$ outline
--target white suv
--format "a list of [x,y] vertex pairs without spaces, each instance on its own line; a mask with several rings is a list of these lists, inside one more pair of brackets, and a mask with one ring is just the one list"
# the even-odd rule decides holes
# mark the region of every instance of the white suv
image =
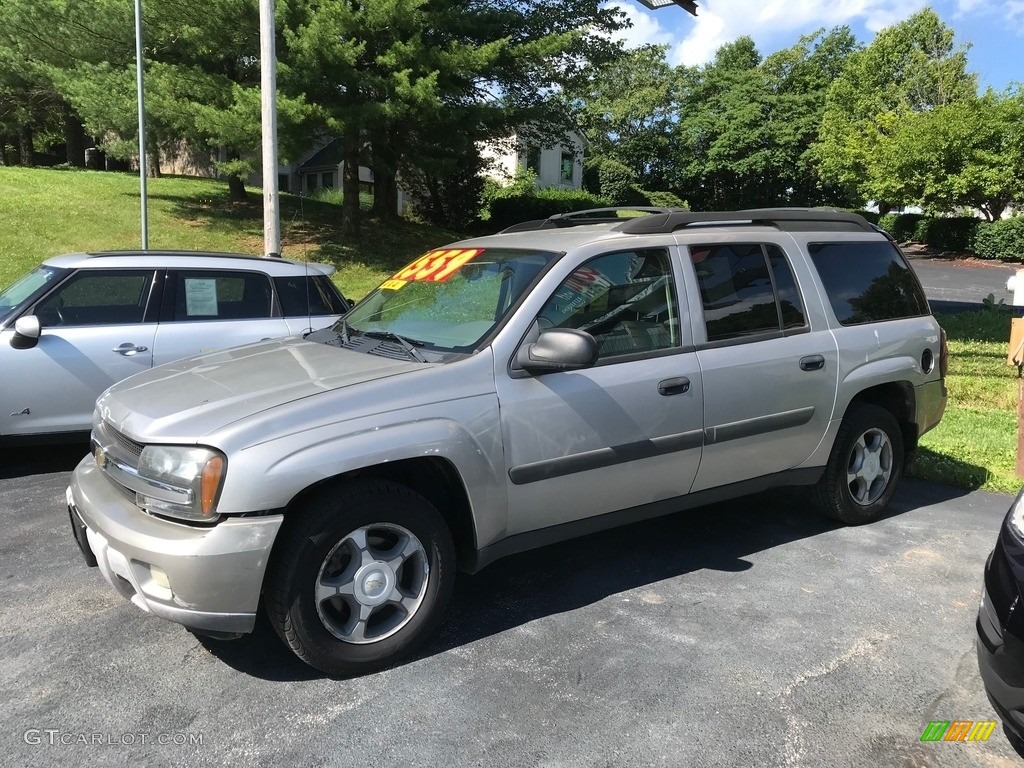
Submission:
[[297,334],[331,325],[349,306],[328,276],[334,271],[331,266],[232,254],[148,251],[71,254],[51,258],[0,292],[0,442],[58,440],[88,435],[96,397],[113,383],[159,364],[254,341]]

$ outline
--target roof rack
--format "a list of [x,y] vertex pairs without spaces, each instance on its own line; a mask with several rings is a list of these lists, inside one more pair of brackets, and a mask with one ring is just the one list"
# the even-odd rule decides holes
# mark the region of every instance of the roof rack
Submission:
[[859,231],[876,232],[875,228],[862,216],[844,210],[808,208],[766,208],[735,211],[703,212],[684,211],[676,209],[646,217],[630,219],[614,228],[618,231],[630,234],[644,234],[667,233],[692,226],[704,226],[736,224],[771,226],[783,231]]
[[[617,215],[621,211],[639,212],[654,215],[663,215],[682,211],[678,208],[643,206],[614,206],[582,210],[563,214],[556,214],[546,219],[525,221],[501,230],[501,234],[508,233],[560,228],[601,223],[611,223],[622,222],[624,218]],[[643,219],[649,217],[637,217]],[[635,219],[626,219],[630,221]]]

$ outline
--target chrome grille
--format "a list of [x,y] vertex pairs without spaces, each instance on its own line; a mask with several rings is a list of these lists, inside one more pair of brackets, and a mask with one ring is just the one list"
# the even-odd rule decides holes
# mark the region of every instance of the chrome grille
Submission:
[[128,454],[138,458],[141,454],[144,447],[143,445],[125,436],[108,424],[104,423],[104,432],[110,439],[114,441],[121,450]]

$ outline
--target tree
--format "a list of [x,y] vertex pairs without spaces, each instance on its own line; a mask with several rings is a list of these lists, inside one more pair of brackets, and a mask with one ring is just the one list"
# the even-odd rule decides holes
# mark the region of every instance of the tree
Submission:
[[[632,50],[601,67],[595,67],[576,85],[563,94],[589,144],[589,153],[601,167],[610,164],[624,167],[633,183],[645,189],[667,190],[676,173],[675,166],[677,156],[673,140],[674,124],[678,115],[679,77],[665,59],[666,47],[648,46]],[[622,196],[602,189],[602,193],[617,198]]]
[[[474,0],[468,3],[451,0],[369,0],[357,4],[310,0],[297,0],[287,7],[283,34],[292,73],[282,87],[300,89],[315,110],[323,134],[344,136],[346,167],[354,169],[360,162],[373,163],[375,183],[393,189],[390,181],[401,167],[416,167],[418,155],[430,156],[435,170],[439,145],[433,136],[459,133],[448,160],[456,162],[465,142],[484,141],[517,131],[549,142],[567,127],[566,115],[553,95],[556,89],[579,78],[586,64],[616,53],[619,48],[593,31],[612,31],[623,24],[620,11],[603,7],[598,0]],[[354,171],[347,174],[342,223],[350,230],[358,226],[359,214]]]
[[879,166],[888,174],[898,195],[931,211],[942,212],[968,207],[982,211],[989,220],[997,219],[1010,204],[1024,199],[1024,99],[1020,93],[997,94],[990,90],[980,97],[949,102],[932,110],[911,114],[894,127]]
[[893,205],[904,203],[899,181],[888,174],[881,159],[895,127],[909,115],[938,108],[950,103],[973,98],[977,92],[976,77],[967,71],[966,46],[955,45],[953,30],[946,26],[932,9],[925,8],[900,23],[880,31],[869,46],[852,54],[846,67],[829,90],[818,140],[814,148],[814,159],[822,178],[864,201],[875,200],[883,212]]

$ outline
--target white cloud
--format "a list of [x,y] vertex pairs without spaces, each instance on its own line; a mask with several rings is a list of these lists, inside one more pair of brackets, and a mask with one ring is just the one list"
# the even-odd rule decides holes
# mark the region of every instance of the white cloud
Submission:
[[[633,28],[618,35],[631,47],[649,43],[671,45],[670,60],[675,64],[697,65],[710,61],[718,48],[744,35],[752,37],[765,55],[792,43],[796,35],[809,33],[820,27],[830,28],[842,24],[861,25],[872,33],[906,18],[926,5],[929,0],[853,0],[846,2],[831,0],[698,0],[698,14],[696,18],[673,6],[651,12],[645,11],[632,2],[614,3],[633,20]],[[984,0],[955,0],[959,8],[966,11]]]
[[660,45],[671,45],[674,41],[674,36],[672,32],[664,27],[652,13],[644,11],[634,3],[610,3],[609,7],[616,8],[625,13],[632,23],[631,27],[616,34],[614,38],[625,42],[627,48],[634,48],[649,44]]

